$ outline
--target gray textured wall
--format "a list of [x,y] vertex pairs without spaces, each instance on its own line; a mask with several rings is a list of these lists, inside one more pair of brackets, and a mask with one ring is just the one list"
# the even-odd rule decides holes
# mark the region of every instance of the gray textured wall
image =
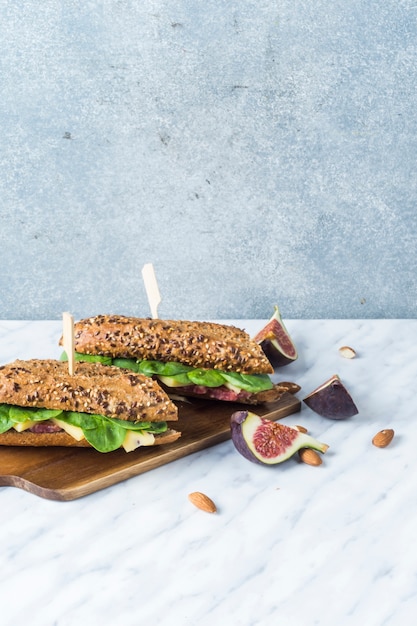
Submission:
[[366,317],[414,317],[416,313],[417,155],[417,6],[415,0],[214,0],[67,0],[0,1],[0,136],[0,319],[55,319],[68,309],[77,317],[104,312],[149,315],[141,274],[143,263],[154,263],[162,297],[160,317],[211,318],[267,318],[277,302],[285,318]]

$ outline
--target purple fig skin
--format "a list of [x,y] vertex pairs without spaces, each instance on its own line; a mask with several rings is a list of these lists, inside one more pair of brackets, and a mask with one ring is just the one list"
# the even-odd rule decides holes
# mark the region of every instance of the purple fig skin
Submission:
[[348,418],[358,414],[358,409],[349,393],[337,375],[336,374],[322,385],[308,395],[303,401],[307,406],[315,412],[324,417],[335,420],[340,420]]
[[261,347],[274,369],[284,366],[294,361],[298,358],[298,353],[284,324],[278,306],[275,306],[275,310],[273,315],[265,326],[255,335],[254,339]]
[[285,356],[274,344],[273,341],[269,339],[266,339],[260,342],[260,346],[270,362],[274,369],[287,365],[296,359]]
[[248,460],[262,465],[273,466],[287,460],[301,448],[312,448],[323,453],[327,450],[329,446],[296,429],[262,417],[248,411],[237,411],[231,417],[231,428],[232,440],[238,452]]
[[248,411],[238,411],[232,414],[231,419],[231,430],[232,440],[234,445],[239,453],[248,460],[258,464],[263,464],[260,460],[252,454],[248,447],[242,434],[241,425],[244,422],[248,415]]

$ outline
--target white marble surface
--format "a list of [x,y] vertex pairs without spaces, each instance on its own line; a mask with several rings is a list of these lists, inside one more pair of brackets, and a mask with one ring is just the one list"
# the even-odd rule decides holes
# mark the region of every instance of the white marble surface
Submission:
[[[417,320],[286,320],[287,325],[298,348],[299,360],[280,370],[278,379],[293,380],[301,385],[300,399],[333,374],[338,373],[358,405],[359,415],[340,423],[324,419],[303,405],[300,414],[284,418],[285,424],[306,424],[310,433],[330,445],[321,467],[305,466],[294,459],[274,467],[256,466],[237,454],[230,441],[75,501],[59,502],[46,500],[13,487],[0,487],[1,562],[0,577],[1,625],[70,626],[77,624],[179,626],[207,626],[218,623],[236,626],[401,626],[412,623],[417,609],[417,558],[415,548],[417,513],[417,401],[415,392],[417,373]],[[0,363],[19,358],[58,356],[57,338],[61,330],[61,322],[0,321]],[[214,516],[197,510],[188,502],[187,494],[197,489],[209,494],[219,507]],[[385,427],[393,427],[397,435],[387,449],[376,449],[371,443],[373,434]],[[355,360],[346,360],[338,355],[339,346],[349,344],[359,353]],[[262,322],[233,320],[253,333]]]

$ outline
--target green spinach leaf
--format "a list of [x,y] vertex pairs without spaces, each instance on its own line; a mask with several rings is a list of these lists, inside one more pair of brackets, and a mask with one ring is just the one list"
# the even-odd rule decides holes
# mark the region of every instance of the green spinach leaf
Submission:
[[11,419],[9,415],[9,409],[10,409],[9,405],[1,404],[0,405],[0,433],[3,433],[10,429],[13,425],[13,421]]
[[274,385],[268,375],[251,375],[228,372],[221,372],[224,378],[233,385],[237,387],[252,393],[256,393],[260,391],[271,389]]

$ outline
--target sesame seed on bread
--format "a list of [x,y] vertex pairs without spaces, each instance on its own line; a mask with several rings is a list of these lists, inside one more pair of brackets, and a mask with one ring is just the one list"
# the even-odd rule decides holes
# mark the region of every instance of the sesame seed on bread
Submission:
[[149,377],[115,367],[103,365],[99,363],[76,362],[74,374],[70,376],[67,363],[50,359],[33,359],[31,360],[17,360],[9,364],[0,366],[0,403],[29,407],[33,407],[99,414],[124,420],[137,421],[170,421],[178,419],[178,409],[156,382]]
[[128,317],[120,315],[100,315],[77,321],[74,326],[75,350],[80,353],[91,355],[97,354],[117,358],[134,358],[138,360],[175,361],[198,368],[215,369],[246,374],[272,374],[274,370],[262,349],[245,331],[234,326],[210,322],[200,322]]

